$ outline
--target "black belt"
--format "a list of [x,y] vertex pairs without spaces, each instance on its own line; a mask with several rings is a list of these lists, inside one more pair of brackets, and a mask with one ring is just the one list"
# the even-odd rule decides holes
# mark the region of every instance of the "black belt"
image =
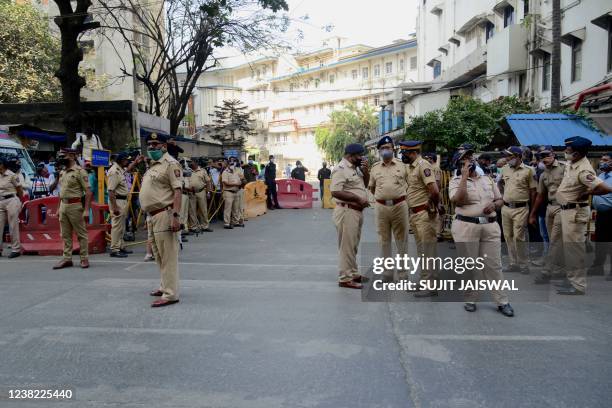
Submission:
[[512,203],[506,202],[504,200],[504,205],[510,208],[514,208],[512,209],[525,207],[529,204],[526,202],[516,202]]
[[115,198],[119,200],[127,200],[128,196],[126,195],[116,195]]
[[4,200],[15,197],[17,196],[14,194],[10,194],[2,196],[2,200]]
[[492,223],[497,221],[496,217],[469,217],[458,214],[456,214],[456,219],[466,222],[477,224],[487,224]]
[[548,205],[559,206],[560,204],[558,202],[554,201],[548,201]]
[[589,204],[587,203],[568,203],[570,204],[561,205],[561,209],[565,210],[578,208],[576,207],[583,208],[589,206]]

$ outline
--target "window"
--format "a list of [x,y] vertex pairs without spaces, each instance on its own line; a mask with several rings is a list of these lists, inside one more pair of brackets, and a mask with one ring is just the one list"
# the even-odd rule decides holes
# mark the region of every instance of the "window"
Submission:
[[268,142],[268,137],[266,136],[264,136],[263,140],[264,144],[267,144]]
[[608,31],[608,54],[607,69],[609,72],[612,71],[612,20],[609,20]]
[[438,78],[441,74],[441,62],[439,61],[435,61],[433,67],[433,72],[434,78]]
[[485,28],[485,34],[486,42],[487,42],[492,38],[493,38],[495,31],[495,27],[493,23],[489,22],[487,22]]
[[399,62],[399,70],[400,72],[404,72],[405,68],[404,59],[400,59]]
[[374,106],[378,106],[380,102],[380,101],[378,97],[375,97],[374,100]]
[[507,27],[513,24],[514,24],[514,9],[511,5],[507,5],[503,10],[504,23],[504,27]]
[[393,63],[391,62],[386,62],[385,65],[385,73],[388,75],[392,74],[393,70]]
[[523,10],[525,17],[528,13],[529,15],[529,0],[524,0],[523,5]]
[[380,64],[379,66],[378,64],[374,66],[374,77],[379,77],[380,75]]
[[572,82],[581,80],[582,68],[582,41],[578,39],[575,39],[572,45],[572,72],[571,78]]
[[523,97],[525,92],[525,87],[526,77],[526,73],[525,75],[524,73],[519,75],[519,89],[518,91],[519,97]]
[[294,108],[290,108],[290,115],[293,116],[294,114]]
[[410,70],[416,70],[417,68],[417,58],[418,57],[414,56],[410,58]]
[[546,53],[542,59],[542,91],[546,91],[550,90],[551,70],[551,58],[550,54]]
[[351,73],[352,79],[354,79],[354,80],[358,78],[358,70],[354,69],[356,70],[352,70]]
[[331,74],[329,76],[329,80],[330,84],[333,84],[335,81],[335,75]]
[[318,79],[315,79],[315,88],[319,88],[320,83],[320,79],[316,78]]
[[283,135],[282,140],[284,143],[287,143],[288,139],[288,137],[285,133],[285,135]]
[[363,68],[362,69],[362,78],[364,79],[368,79],[369,75],[369,71],[367,67]]

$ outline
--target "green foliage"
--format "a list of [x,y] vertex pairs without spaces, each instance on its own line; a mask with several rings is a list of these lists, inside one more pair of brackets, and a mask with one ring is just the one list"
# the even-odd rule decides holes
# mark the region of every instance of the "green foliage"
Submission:
[[51,102],[60,100],[60,86],[53,74],[59,65],[60,49],[59,41],[49,33],[48,21],[34,8],[28,4],[14,4],[10,2],[0,2],[0,103]]
[[330,113],[330,123],[318,127],[315,132],[315,141],[320,150],[324,153],[326,159],[332,163],[336,163],[341,160],[344,155],[344,149],[347,144],[354,143],[363,143],[372,138],[377,127],[378,121],[374,108],[369,106],[358,107],[352,103],[347,105],[341,110]]
[[503,133],[501,123],[505,116],[514,113],[526,113],[531,111],[531,105],[527,102],[516,97],[504,97],[488,103],[468,97],[461,97],[450,100],[445,108],[429,112],[421,116],[411,118],[406,128],[406,139],[416,139],[431,142],[449,152],[461,144],[468,142],[480,147],[485,146],[490,143],[494,136]]

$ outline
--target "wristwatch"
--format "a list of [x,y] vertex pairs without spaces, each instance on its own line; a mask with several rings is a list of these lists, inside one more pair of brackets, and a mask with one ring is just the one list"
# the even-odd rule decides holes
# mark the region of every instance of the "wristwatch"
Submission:
[[179,218],[180,216],[180,214],[178,212],[174,212],[172,215],[174,216],[172,217]]

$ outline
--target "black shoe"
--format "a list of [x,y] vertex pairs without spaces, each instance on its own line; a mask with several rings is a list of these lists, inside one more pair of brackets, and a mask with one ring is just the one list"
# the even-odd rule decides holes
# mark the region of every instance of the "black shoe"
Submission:
[[244,228],[245,227],[244,223],[240,223],[242,224],[237,224],[233,226],[238,227]]
[[565,279],[560,283],[555,284],[555,287],[562,288],[571,288],[572,286],[568,279]]
[[464,309],[468,312],[475,312],[477,309],[477,305],[474,303],[465,303],[464,305]]
[[120,252],[124,254],[133,254],[133,251],[123,248],[119,250],[121,251]]
[[233,229],[233,226],[229,225],[224,225],[224,229]]
[[521,268],[518,265],[514,264],[515,265],[510,265],[502,271],[505,273],[512,273],[521,272]]
[[278,205],[273,208],[277,209],[281,209],[283,208]]
[[189,242],[189,240],[184,236],[181,237],[181,242],[184,243]]
[[549,284],[551,279],[549,275],[545,275],[541,273],[535,277],[534,283],[537,284]]
[[127,258],[128,256],[128,255],[119,251],[115,251],[110,253],[110,257],[123,258]]
[[510,304],[508,302],[507,304],[501,305],[497,308],[499,312],[508,317],[513,317],[514,315],[514,311]]
[[267,207],[268,210],[273,210],[276,208],[272,207]]
[[416,298],[422,298],[438,296],[438,292],[436,291],[421,291],[423,292],[418,292],[413,295]]
[[583,295],[586,293],[583,291],[579,290],[572,286],[568,288],[559,289],[557,292],[557,294],[562,295]]
[[7,258],[10,259],[12,259],[20,256],[22,254],[19,252],[11,252],[8,256]]
[[207,229],[202,229],[202,232],[213,232],[213,229],[209,228],[205,228]]

